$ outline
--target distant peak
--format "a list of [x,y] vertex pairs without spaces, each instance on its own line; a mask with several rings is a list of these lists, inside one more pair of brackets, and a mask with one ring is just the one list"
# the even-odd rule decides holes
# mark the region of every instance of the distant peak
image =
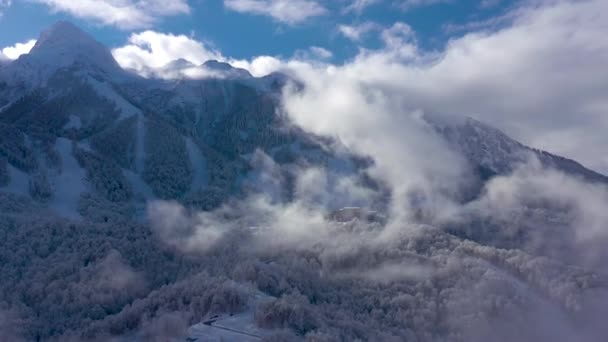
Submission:
[[247,78],[252,77],[250,73],[246,70],[241,68],[235,68],[230,64],[225,62],[221,62],[217,60],[207,60],[202,66],[208,69],[221,72],[229,74],[225,76],[231,76],[239,78]]
[[36,47],[43,46],[47,44],[51,44],[55,45],[57,43],[76,44],[85,41],[91,41],[96,42],[94,38],[93,38],[73,24],[67,21],[59,21],[42,32],[37,42]]
[[233,68],[229,63],[221,62],[217,60],[207,60],[203,65],[208,68],[210,69],[227,71],[233,69]]
[[195,64],[183,58],[179,58],[168,63],[163,67],[166,69],[179,69],[190,68],[195,67]]
[[74,32],[82,34],[85,34],[81,29],[69,21],[61,20],[55,23],[45,30],[45,32]]
[[59,21],[42,32],[27,58],[45,64],[52,64],[58,67],[68,66],[76,62],[89,65],[94,65],[108,71],[116,71],[120,68],[114,59],[109,49],[87,33],[75,25],[67,21]]

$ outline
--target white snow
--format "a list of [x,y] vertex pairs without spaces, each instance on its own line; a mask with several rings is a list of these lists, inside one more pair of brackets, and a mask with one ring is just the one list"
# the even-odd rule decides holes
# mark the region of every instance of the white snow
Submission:
[[241,342],[262,341],[261,337],[256,336],[252,336],[245,334],[213,326],[207,325],[201,323],[190,328],[189,334],[189,340],[199,341],[216,342]]
[[136,213],[138,217],[143,217],[146,213],[147,207],[147,203],[157,198],[156,197],[152,190],[146,182],[142,179],[140,175],[130,170],[123,169],[123,174],[127,179],[131,185],[135,196],[135,205]]
[[458,120],[435,116],[427,116],[426,119],[431,126],[437,129],[438,132],[443,135],[447,143],[452,146],[466,157],[469,161],[482,166],[497,173],[510,171],[511,167],[526,160],[529,149],[525,146],[512,139],[496,128],[489,126],[471,118],[466,118]]
[[263,337],[267,336],[270,331],[259,328],[255,325],[254,318],[255,307],[261,303],[272,299],[273,298],[260,292],[257,292],[250,300],[249,307],[246,311],[232,315],[224,314],[216,315],[212,315],[202,322],[191,327],[188,332],[189,340],[213,342],[240,342],[261,341]]
[[135,168],[137,172],[141,174],[144,170],[145,156],[145,119],[143,114],[139,114],[137,121],[136,134],[136,141]]
[[120,112],[119,120],[120,120],[139,114],[141,111],[136,107],[119,94],[115,90],[112,85],[104,81],[99,81],[93,78],[89,77],[88,82],[96,91],[100,95],[104,97],[114,103],[117,107]]
[[78,162],[74,157],[72,153],[72,141],[65,138],[57,138],[56,147],[60,156],[62,163],[61,169],[59,173],[54,175],[52,174],[49,175],[49,180],[54,191],[54,195],[49,207],[53,208],[60,215],[71,218],[79,218],[78,208],[78,204],[81,194],[87,191],[86,176],[85,170],[81,168]]
[[202,153],[199,147],[193,142],[191,138],[186,139],[187,147],[188,152],[191,163],[193,170],[193,179],[192,184],[190,188],[190,192],[194,192],[205,188],[208,184],[208,171],[207,162]]
[[136,196],[142,196],[146,200],[151,200],[155,199],[152,189],[148,185],[141,177],[140,175],[130,170],[123,169],[124,176],[128,179],[132,186],[134,192]]
[[98,74],[100,70],[115,77],[121,77],[122,71],[107,48],[90,36],[68,22],[58,22],[50,28],[42,33],[34,46],[29,53],[22,56],[2,69],[8,83],[24,83],[31,86],[46,84],[50,76],[60,69],[78,63],[87,67],[85,72]]
[[134,191],[136,200],[136,211],[139,216],[145,214],[146,208],[146,202],[153,200],[156,198],[152,190],[146,182],[141,178],[141,174],[143,173],[145,165],[145,118],[143,114],[139,113],[137,119],[136,127],[135,166],[135,171],[127,170],[123,170],[123,173],[130,183]]

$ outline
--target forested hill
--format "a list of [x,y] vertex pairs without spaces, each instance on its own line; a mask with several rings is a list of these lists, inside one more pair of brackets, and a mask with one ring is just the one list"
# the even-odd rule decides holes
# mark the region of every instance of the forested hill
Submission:
[[[31,52],[0,66],[0,341],[184,341],[193,336],[202,340],[323,341],[597,341],[608,333],[603,323],[606,311],[595,299],[608,297],[603,235],[592,234],[606,223],[604,211],[606,177],[569,160],[529,148],[487,125],[471,119],[451,121],[429,116],[420,119],[420,130],[450,157],[441,168],[454,171],[456,184],[434,174],[412,181],[407,170],[425,166],[405,162],[403,171],[386,175],[377,155],[365,155],[334,136],[315,135],[295,124],[284,105],[286,88],[298,95],[307,85],[293,75],[274,73],[261,78],[217,60],[195,65],[181,59],[168,64],[163,72],[193,71],[202,77],[144,78],[120,67],[106,47],[69,22],[59,22],[41,34]],[[411,187],[404,191],[386,177],[401,177]]]

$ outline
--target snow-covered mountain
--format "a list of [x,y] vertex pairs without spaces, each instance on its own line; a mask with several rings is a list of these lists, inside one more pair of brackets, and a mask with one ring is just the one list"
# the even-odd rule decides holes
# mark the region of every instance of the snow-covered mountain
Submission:
[[[391,222],[386,204],[392,191],[372,174],[373,156],[359,156],[334,138],[315,136],[292,124],[282,111],[281,88],[291,80],[280,72],[259,78],[217,60],[195,65],[182,59],[169,63],[161,71],[169,79],[144,78],[120,68],[107,48],[70,23],[61,21],[41,34],[32,52],[0,66],[0,259],[0,340],[16,331],[27,340],[108,340],[117,336],[131,340],[150,340],[155,336],[187,338],[170,330],[188,331],[196,338],[295,341],[373,340],[378,341],[485,341],[498,334],[506,340],[529,341],[530,335],[542,340],[572,340],[571,316],[589,339],[595,336],[594,306],[587,310],[590,294],[605,294],[608,282],[595,263],[582,256],[572,222],[588,213],[577,207],[581,199],[548,201],[544,198],[508,208],[493,207],[491,187],[499,183],[499,197],[509,192],[500,184],[531,158],[572,182],[585,181],[589,195],[608,182],[608,178],[568,159],[527,147],[494,128],[476,120],[424,117],[431,131],[467,163],[478,188],[471,195],[454,196],[461,207],[447,219]],[[293,199],[307,190],[306,196],[323,204],[322,214]],[[266,195],[263,201],[237,201],[261,192]],[[328,199],[314,191],[315,186],[336,194]],[[287,237],[272,227],[286,225]],[[162,200],[160,214],[154,211],[156,200]],[[357,196],[341,196],[345,191],[355,189]],[[312,232],[296,229],[305,222]],[[580,221],[595,228],[596,220]],[[391,235],[388,240],[383,229],[386,224]],[[547,321],[561,322],[557,330]],[[203,253],[191,246],[205,246]]]
[[[245,70],[232,68],[228,63],[209,61],[199,67],[180,59],[166,66],[166,70],[203,68],[217,74],[201,79],[180,78],[170,81],[145,79],[122,70],[107,48],[70,23],[59,22],[41,34],[32,51],[0,70],[0,122],[3,133],[1,146],[3,185],[4,190],[31,198],[72,217],[89,215],[91,205],[110,206],[117,203],[143,209],[147,200],[155,198],[171,199],[208,209],[243,191],[251,171],[256,150],[261,150],[282,165],[304,163],[328,166],[339,158],[343,164],[360,165],[362,160],[331,150],[331,142],[307,134],[288,124],[280,113],[280,83],[286,76],[274,75],[255,79]],[[544,164],[605,183],[607,178],[584,168],[577,163],[526,147],[493,128],[471,119],[456,123],[435,123],[436,129],[486,177],[510,172],[532,151]],[[355,167],[334,171],[356,173]],[[283,167],[287,179],[289,167]]]
[[45,86],[51,77],[58,71],[62,69],[68,69],[84,71],[93,74],[100,74],[117,79],[124,73],[107,48],[69,22],[59,22],[41,33],[35,45],[29,53],[22,56],[2,70],[3,79],[11,84],[23,84],[30,87]]
[[513,139],[497,129],[472,118],[463,118],[456,120],[449,120],[435,116],[426,116],[429,122],[439,134],[443,136],[453,148],[464,155],[469,162],[477,168],[484,178],[489,178],[496,175],[503,175],[512,172],[523,163],[528,162],[531,157],[536,158],[544,167],[557,169],[571,175],[580,177],[593,182],[608,183],[608,177],[592,170],[586,168],[576,161],[555,155],[548,152],[528,147]]
[[[43,33],[31,52],[8,65],[0,74],[0,122],[3,132],[1,149],[4,190],[34,199],[72,217],[88,215],[90,201],[99,201],[94,205],[111,206],[112,202],[144,209],[146,201],[153,198],[172,199],[209,209],[231,196],[242,192],[242,184],[251,170],[251,159],[258,148],[286,164],[301,162],[322,164],[340,156],[329,151],[319,139],[305,134],[294,127],[286,127],[283,119],[278,113],[278,89],[271,86],[279,77],[254,78],[245,70],[233,68],[225,63],[210,61],[200,66],[215,73],[213,77],[198,80],[181,78],[173,81],[145,79],[122,70],[114,60],[109,50],[70,23],[60,22]],[[196,67],[180,60],[168,65],[169,70]]]

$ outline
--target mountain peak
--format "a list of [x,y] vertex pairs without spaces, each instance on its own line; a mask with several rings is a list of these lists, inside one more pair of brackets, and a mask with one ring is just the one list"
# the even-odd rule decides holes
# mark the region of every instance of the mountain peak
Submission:
[[40,35],[36,45],[40,47],[47,44],[72,43],[80,42],[94,39],[79,28],[73,24],[67,21],[59,21],[54,24],[42,32]]
[[217,60],[208,60],[202,65],[207,69],[224,73],[226,76],[230,76],[238,78],[247,78],[252,77],[250,73],[246,70],[241,68],[235,68],[230,64],[225,62],[221,62]]
[[70,66],[75,63],[92,66],[107,72],[115,72],[121,69],[114,59],[109,49],[79,28],[70,22],[64,21],[59,21],[41,33],[35,45],[32,49],[29,54],[22,56],[27,62],[52,70]]
[[183,58],[179,58],[168,63],[163,67],[163,69],[170,70],[176,70],[195,67],[197,66],[193,63]]

